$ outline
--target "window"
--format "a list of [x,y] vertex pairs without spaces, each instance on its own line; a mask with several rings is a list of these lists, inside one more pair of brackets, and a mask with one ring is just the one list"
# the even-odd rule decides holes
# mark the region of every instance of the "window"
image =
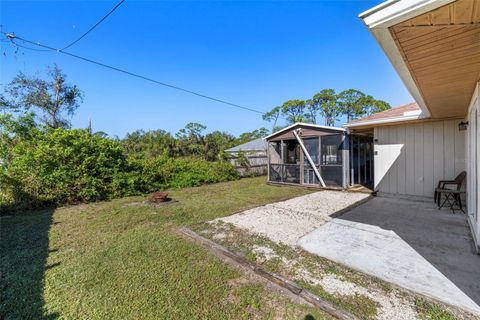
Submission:
[[284,158],[284,163],[289,164],[298,164],[300,160],[300,149],[298,144],[297,141],[291,140],[287,141],[285,141]]
[[331,135],[329,136],[325,136],[321,137],[321,149],[322,165],[342,165],[342,145],[343,147],[342,135]]
[[[312,138],[310,139],[306,139],[303,141],[306,149],[308,152],[311,158],[315,164],[319,164],[319,145],[318,138]],[[304,162],[308,165],[308,161],[305,156]]]
[[268,146],[268,152],[269,162],[272,164],[278,164],[282,163],[281,160],[281,144],[278,140],[278,142],[269,142]]

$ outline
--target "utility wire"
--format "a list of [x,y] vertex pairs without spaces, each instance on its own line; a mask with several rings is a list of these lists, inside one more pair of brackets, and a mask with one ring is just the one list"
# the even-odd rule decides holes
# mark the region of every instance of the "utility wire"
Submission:
[[71,53],[42,44],[31,41],[10,33],[2,32],[13,44],[18,45],[14,40],[17,39],[29,44],[37,46],[41,48],[60,53],[81,60],[119,72],[154,83],[163,86],[167,87],[184,92],[207,99],[227,105],[252,112],[263,115],[265,112],[260,111],[255,109],[243,106],[210,96],[190,90],[174,85],[163,82],[138,74],[116,67]]
[[61,51],[69,48],[75,44],[87,35],[92,31],[106,19],[126,0],[121,0],[118,4],[101,19],[87,31],[82,35],[74,41],[62,48]]
[[92,31],[105,20],[126,0],[122,0],[112,9],[87,31],[75,40],[62,48],[63,49],[42,49],[32,48],[20,45],[19,44],[12,41],[16,46],[24,49],[41,52],[54,51],[61,51],[71,47],[82,39]]
[[30,50],[35,51],[43,52],[47,51],[51,51],[52,50],[46,49],[41,49],[33,48],[21,45],[13,41],[9,41],[15,46],[21,48]]
[[[181,91],[207,99],[234,107],[253,112],[264,115],[264,112],[251,108],[243,106],[209,96],[193,91],[163,82],[122,69],[112,66],[68,52],[64,51],[74,45],[86,36],[111,15],[126,0],[122,0],[94,25],[77,39],[60,49],[52,47],[31,41],[12,34],[7,33],[2,31],[11,42],[18,47],[34,51],[55,51],[69,56],[116,71],[151,82],[167,87]],[[42,49],[28,47],[18,44],[14,39],[18,39],[22,41],[36,46],[42,48]]]

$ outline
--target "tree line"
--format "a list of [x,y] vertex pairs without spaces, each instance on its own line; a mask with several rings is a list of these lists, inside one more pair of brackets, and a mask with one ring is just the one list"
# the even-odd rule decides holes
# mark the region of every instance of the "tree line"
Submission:
[[[130,195],[137,195],[172,188],[185,187],[230,180],[240,178],[235,169],[226,159],[225,149],[268,135],[269,130],[262,128],[236,136],[226,132],[216,131],[205,133],[207,127],[199,123],[189,123],[175,134],[162,130],[139,130],[129,133],[122,139],[110,137],[103,132],[93,132],[91,125],[84,129],[70,129],[70,119],[83,101],[83,92],[76,86],[68,83],[65,75],[57,65],[47,69],[47,78],[33,77],[20,73],[8,84],[0,96],[0,211],[17,210],[37,207],[103,200]],[[337,94],[331,89],[324,89],[308,100],[290,100],[275,108],[263,116],[265,120],[272,121],[275,128],[280,117],[286,118],[287,123],[302,122],[317,123],[323,116],[326,125],[333,125],[341,115],[347,115],[348,120],[389,108],[388,104],[356,90],[347,90]]]
[[103,132],[94,132],[90,123],[86,129],[71,129],[69,120],[83,101],[83,92],[66,81],[66,75],[57,67],[48,68],[46,79],[27,76],[21,73],[15,77],[0,95],[0,213],[43,207],[103,200],[132,195],[141,195],[161,190],[194,186],[238,179],[238,173],[226,158],[225,149],[266,135],[268,130],[263,128],[235,136],[226,132],[216,131],[205,134],[206,126],[198,123],[189,123],[175,134],[163,130],[137,131],[128,134],[122,139],[110,137]]
[[355,89],[349,89],[336,93],[334,89],[324,89],[316,93],[312,98],[305,100],[295,99],[286,101],[280,106],[275,107],[270,111],[263,115],[263,120],[273,123],[272,131],[276,131],[279,127],[278,122],[282,117],[288,125],[298,122],[312,123],[318,124],[322,117],[326,126],[334,126],[341,116],[346,116],[348,122],[354,119],[389,109],[390,105],[384,101],[376,99],[372,96]]
[[[57,65],[47,68],[46,79],[35,76],[31,77],[21,73],[15,76],[0,95],[0,111],[24,115],[29,113],[33,115],[32,119],[39,125],[54,129],[61,128],[66,129],[70,128],[70,117],[73,116],[83,101],[84,93],[75,85],[69,84],[66,80],[66,76]],[[165,154],[171,157],[179,157],[192,156],[201,157],[208,161],[220,160],[225,157],[224,150],[232,147],[267,135],[268,131],[265,127],[249,132],[242,133],[237,137],[227,132],[215,131],[205,134],[207,127],[203,124],[191,122],[174,134],[161,129],[148,131],[138,130],[127,134],[125,138],[120,140],[127,153],[139,157],[144,156],[151,157]],[[86,129],[93,134],[107,136],[105,132],[92,132],[91,122]]]
[[262,128],[247,132],[241,134],[237,137],[227,132],[215,131],[205,134],[207,127],[199,123],[191,122],[181,129],[174,135],[162,129],[148,131],[138,130],[127,134],[121,142],[127,154],[138,157],[155,157],[163,154],[175,158],[195,156],[203,158],[208,161],[220,161],[225,160],[228,156],[224,151],[230,148],[243,143],[266,136],[269,132],[266,128]]

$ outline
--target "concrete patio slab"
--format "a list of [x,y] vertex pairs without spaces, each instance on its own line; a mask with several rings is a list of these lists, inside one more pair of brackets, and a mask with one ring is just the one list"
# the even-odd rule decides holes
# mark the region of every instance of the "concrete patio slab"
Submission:
[[459,307],[480,314],[480,276],[476,270],[480,270],[480,256],[475,254],[465,215],[461,214],[453,214],[447,210],[437,210],[434,204],[401,199],[378,197],[349,211],[339,218],[333,219],[300,239],[297,244],[307,251],[346,265],[363,272],[373,275],[402,287]]

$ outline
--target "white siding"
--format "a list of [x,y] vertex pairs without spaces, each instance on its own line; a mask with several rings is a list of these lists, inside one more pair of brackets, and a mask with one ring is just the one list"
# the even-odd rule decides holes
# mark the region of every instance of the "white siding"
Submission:
[[477,251],[480,253],[480,182],[480,158],[479,154],[480,148],[480,98],[479,94],[480,88],[480,83],[478,82],[476,90],[472,98],[472,102],[469,108],[468,117],[468,135],[466,153],[467,161],[468,165],[467,170],[467,184],[468,215],[472,231],[476,239]]
[[423,177],[424,175],[423,184],[423,195],[432,195],[434,192],[434,184],[439,181],[434,182],[434,172],[433,168],[434,158],[434,133],[433,126],[424,126],[423,137],[424,146]]
[[[425,165],[424,162],[424,151],[423,136],[423,132],[424,124],[414,124],[415,132],[415,138],[414,145],[415,143],[414,151],[415,165],[413,169],[415,170],[415,185],[414,187],[415,195],[423,195],[423,181],[424,183],[423,169]],[[411,168],[407,168],[408,171]]]
[[438,180],[445,179],[453,179],[457,174],[465,169],[465,131],[459,131],[458,126],[460,119],[412,124],[378,127],[374,129],[375,141],[375,190],[386,193],[432,197]]
[[[415,133],[414,126],[410,125],[405,125],[406,135],[406,139],[405,144],[402,149],[405,150],[406,166],[405,165],[406,187],[406,195],[415,195],[415,169],[414,171],[415,163],[415,154],[414,149]],[[376,165],[376,161],[381,162],[382,155],[381,157],[377,157],[374,162],[374,165]],[[375,176],[376,180],[379,176]]]
[[[406,131],[405,126],[397,126],[397,137],[399,144],[403,145],[404,147],[402,148],[405,148],[406,136]],[[397,171],[401,173],[406,172],[406,152],[401,152],[400,156],[398,157],[397,166],[398,164]],[[406,176],[406,174],[404,178],[400,177],[397,180],[397,192],[400,194],[406,194],[406,185],[407,181]]]

